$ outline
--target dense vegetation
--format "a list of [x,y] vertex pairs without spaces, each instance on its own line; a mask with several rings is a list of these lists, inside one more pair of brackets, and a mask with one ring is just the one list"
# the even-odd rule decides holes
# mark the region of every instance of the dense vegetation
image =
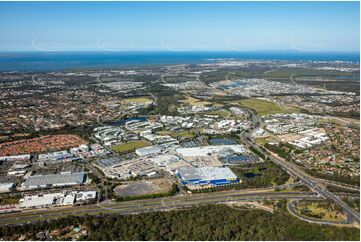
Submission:
[[[257,188],[266,187],[274,185],[279,185],[283,184],[289,179],[290,175],[285,171],[278,166],[273,163],[269,162],[263,162],[265,163],[251,164],[245,165],[232,168],[233,172],[242,180],[243,185],[246,188]],[[248,175],[250,174],[254,175],[251,177]]]
[[84,240],[203,240],[359,240],[359,230],[354,228],[336,227],[321,225],[310,224],[297,219],[286,213],[284,203],[280,203],[278,208],[273,214],[262,210],[236,210],[224,205],[211,205],[195,207],[188,210],[177,210],[166,212],[157,212],[134,215],[112,215],[77,217],[70,217],[46,223],[28,224],[22,226],[4,227],[0,228],[0,237],[5,238],[14,238],[15,235],[26,234],[28,239],[34,239],[36,233],[45,229],[50,230],[71,225],[82,225],[88,228],[88,235],[83,237]]
[[325,179],[339,182],[356,186],[359,186],[360,182],[360,176],[356,176],[358,177],[344,175],[337,172],[335,172],[332,174],[323,173],[323,172],[316,169],[306,169],[306,172],[311,175],[317,177]]

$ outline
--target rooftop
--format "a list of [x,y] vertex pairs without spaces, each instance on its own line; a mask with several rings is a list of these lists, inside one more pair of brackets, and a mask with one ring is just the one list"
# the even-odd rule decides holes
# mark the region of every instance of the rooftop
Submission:
[[211,181],[209,180],[228,179],[237,179],[237,177],[229,168],[225,167],[203,167],[199,168],[189,168],[181,169],[177,171],[178,175],[184,180],[204,180]]

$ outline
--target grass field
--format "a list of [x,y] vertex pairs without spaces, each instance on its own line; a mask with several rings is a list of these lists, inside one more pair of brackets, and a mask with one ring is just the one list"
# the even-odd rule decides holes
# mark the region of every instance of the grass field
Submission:
[[255,140],[257,144],[261,145],[265,145],[267,143],[272,142],[276,142],[277,140],[271,137],[263,137],[261,138],[256,138]]
[[181,131],[183,132],[179,132],[171,134],[172,137],[175,138],[194,138],[196,136],[194,132],[192,131]]
[[244,99],[246,100],[241,100],[240,103],[243,107],[253,109],[261,116],[266,115],[280,113],[284,113],[287,111],[275,103],[269,101],[256,99]]
[[145,146],[150,146],[150,144],[144,141],[133,141],[128,143],[116,145],[111,146],[111,148],[114,152],[121,153],[133,151],[138,148],[147,147]]
[[157,131],[156,134],[161,135],[169,135],[173,134],[173,132],[168,130],[164,130],[160,131]]
[[300,204],[297,206],[298,212],[306,216],[313,217],[326,220],[341,221],[345,219],[345,215],[342,214],[342,212],[336,210],[330,207],[322,206],[320,206],[316,201],[315,203],[305,204]]
[[218,110],[216,110],[208,112],[206,113],[209,115],[215,115],[225,118],[227,118],[231,116],[231,113],[229,111],[222,109]]
[[200,100],[189,96],[185,101],[185,103],[188,103],[189,105],[196,106],[203,106],[211,104],[210,102]]
[[132,103],[138,103],[143,104],[149,102],[150,102],[153,100],[147,97],[137,97],[135,98],[127,98],[122,100],[122,102],[127,103],[125,104]]
[[200,130],[185,131],[177,132],[173,132],[166,130],[162,130],[164,131],[158,131],[157,134],[160,135],[168,135],[174,138],[194,138],[196,135],[195,131],[199,131]]

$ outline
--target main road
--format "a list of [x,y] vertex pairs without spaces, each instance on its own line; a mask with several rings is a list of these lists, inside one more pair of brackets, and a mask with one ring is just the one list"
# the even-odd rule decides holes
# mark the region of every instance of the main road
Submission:
[[264,148],[256,144],[253,140],[252,136],[253,130],[258,128],[262,126],[262,121],[260,117],[252,110],[251,111],[253,124],[251,129],[242,131],[240,137],[243,142],[248,146],[251,147],[261,153],[271,161],[276,164],[282,167],[286,171],[290,174],[298,178],[307,186],[311,189],[311,191],[315,192],[326,199],[330,199],[341,207],[348,215],[352,219],[360,225],[360,216],[358,212],[354,210],[338,197],[332,193],[327,190],[318,179],[313,177],[306,173],[300,168],[294,164],[270,152]]
[[277,192],[271,189],[255,189],[253,190],[240,190],[188,195],[166,197],[154,199],[148,199],[114,203],[106,204],[97,204],[80,206],[62,207],[58,207],[47,209],[25,210],[21,212],[5,214],[0,214],[0,225],[17,224],[31,223],[39,221],[57,219],[71,215],[82,216],[89,214],[96,215],[102,213],[128,214],[155,211],[162,211],[181,208],[185,208],[197,205],[215,204],[242,201],[248,201],[268,199],[321,199],[317,194],[310,192],[299,192],[295,191],[289,192]]

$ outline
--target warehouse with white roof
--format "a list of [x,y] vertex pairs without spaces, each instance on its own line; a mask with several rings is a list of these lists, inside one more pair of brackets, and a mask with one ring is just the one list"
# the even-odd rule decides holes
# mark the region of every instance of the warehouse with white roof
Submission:
[[84,172],[80,172],[72,173],[69,172],[65,173],[56,174],[48,175],[39,175],[31,176],[27,178],[23,185],[24,188],[28,189],[32,189],[49,187],[64,186],[68,186],[82,184],[85,182],[86,178],[86,174]]
[[229,168],[225,167],[202,167],[198,168],[188,168],[180,169],[175,172],[180,179],[182,184],[185,185],[189,184],[192,185],[225,185],[239,182],[238,178]]

